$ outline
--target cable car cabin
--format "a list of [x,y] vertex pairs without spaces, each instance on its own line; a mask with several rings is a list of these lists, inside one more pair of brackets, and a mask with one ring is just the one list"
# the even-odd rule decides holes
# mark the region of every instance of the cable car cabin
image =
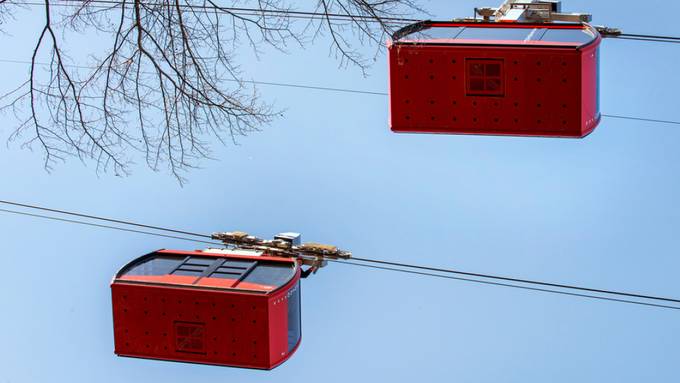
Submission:
[[262,369],[271,369],[287,360],[295,351],[301,340],[300,293],[300,267],[294,259],[263,256],[262,252],[251,250],[211,250],[202,251],[160,250],[136,259],[121,269],[115,276],[111,285],[112,293],[115,353],[124,356]]
[[585,23],[536,24],[512,22],[433,22],[427,21],[408,26],[395,33],[389,47],[390,95],[390,127],[396,132],[573,137],[584,137],[596,127],[600,120],[599,103],[599,61],[598,48],[602,39],[596,29]]

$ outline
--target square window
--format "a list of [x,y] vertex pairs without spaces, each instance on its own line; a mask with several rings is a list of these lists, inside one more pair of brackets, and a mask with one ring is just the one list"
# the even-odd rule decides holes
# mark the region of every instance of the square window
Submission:
[[504,61],[501,59],[466,59],[466,90],[468,96],[504,96]]
[[200,353],[205,353],[205,329],[203,323],[175,322],[176,348],[177,352]]

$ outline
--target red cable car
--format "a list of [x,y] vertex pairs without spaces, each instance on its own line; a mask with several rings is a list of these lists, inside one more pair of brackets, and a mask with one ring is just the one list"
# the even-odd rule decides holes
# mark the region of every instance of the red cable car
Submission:
[[[318,246],[312,249],[309,245],[296,246],[295,239],[279,235],[275,241],[247,241],[248,245],[233,249],[210,249],[203,251],[160,250],[143,256],[129,263],[116,274],[111,284],[115,347],[115,354],[123,356],[262,369],[272,369],[290,358],[301,342],[300,278],[308,275],[322,265]],[[313,258],[294,258],[304,246]],[[313,265],[308,270],[302,270],[301,264]],[[338,254],[337,248],[326,247],[324,251],[333,250]]]
[[600,121],[599,100],[599,46],[602,38],[597,30],[585,22],[552,23],[563,15],[566,20],[590,20],[589,15],[559,14],[559,2],[515,2],[511,0],[498,9],[485,8],[477,11],[486,18],[482,22],[468,19],[457,22],[425,21],[408,26],[395,33],[389,46],[390,106],[390,125],[393,132],[571,137],[583,137],[593,131]]
[[116,275],[111,286],[113,307],[115,354],[126,356],[267,369],[271,369],[282,363],[294,353],[300,342],[300,269],[294,260],[259,256],[242,252],[217,252],[160,250],[135,260],[126,266]]

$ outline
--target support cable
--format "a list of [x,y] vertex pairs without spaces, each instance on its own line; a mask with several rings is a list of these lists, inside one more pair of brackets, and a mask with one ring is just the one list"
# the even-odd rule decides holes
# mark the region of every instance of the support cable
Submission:
[[[394,271],[419,275],[458,280],[507,287],[597,299],[672,309],[680,309],[680,307],[611,297],[617,296],[672,303],[680,303],[680,299],[661,297],[642,294],[591,288],[509,277],[487,274],[467,272],[451,269],[424,266],[373,259],[352,257],[353,262],[328,259],[328,261],[384,270]],[[214,245],[224,245],[217,242],[199,240],[190,238],[131,229],[76,220],[67,219],[6,209],[0,209],[1,212],[51,220],[136,233],[209,244]],[[71,215],[79,217],[147,228],[175,233],[181,233],[206,237],[211,236],[167,228],[136,223],[128,221],[119,220],[55,209],[40,206],[0,200],[0,203],[15,206],[60,214]],[[559,289],[609,295],[610,297],[556,290]],[[517,283],[542,287],[534,287],[518,285]],[[442,274],[453,274],[459,276],[444,275]],[[491,279],[496,281],[488,281],[482,279]]]
[[[386,92],[373,91],[357,89],[332,87],[331,87],[290,83],[272,82],[249,80],[245,80],[225,79],[226,81],[251,84],[283,87],[301,89],[318,90],[339,93],[346,93],[370,95],[383,96],[387,96],[390,95]],[[663,124],[667,124],[680,125],[680,121],[645,118],[610,114],[602,114],[603,117],[649,122]],[[31,64],[31,61],[8,59],[0,59],[0,62],[19,64]],[[64,65],[70,67],[84,69],[94,69],[94,67],[74,65]],[[50,65],[46,63],[36,63],[37,65],[46,66]]]
[[[178,7],[182,9],[199,10],[217,12],[228,15],[231,14],[242,16],[251,16],[280,15],[287,18],[294,18],[314,20],[314,19],[323,20],[327,19],[339,21],[373,22],[387,24],[406,24],[418,22],[423,20],[418,19],[394,17],[387,16],[383,17],[378,17],[366,15],[355,15],[347,13],[334,13],[303,11],[298,11],[290,9],[269,9],[238,7],[231,7],[215,5],[182,3],[184,4],[170,4],[174,8]],[[58,2],[50,4],[50,6],[67,7],[88,7],[105,10],[112,10],[116,7],[124,3],[119,0],[90,0],[84,5],[82,1],[66,0],[58,0]],[[143,5],[150,8],[168,6],[166,3],[152,2],[144,2]],[[44,3],[29,1],[17,5],[41,6],[45,6]]]
[[[244,16],[252,16],[279,15],[283,17],[313,20],[326,20],[360,22],[373,22],[388,25],[402,25],[421,22],[424,20],[419,19],[400,17],[379,17],[368,15],[356,15],[349,13],[332,13],[305,11],[298,11],[291,9],[268,9],[241,7],[229,7],[216,4],[192,4],[188,2],[181,4],[172,4],[172,7],[195,10],[195,9]],[[85,5],[82,1],[66,0],[59,0],[49,6],[70,7],[88,7],[106,10],[112,10],[124,3],[120,0],[89,0]],[[619,39],[668,43],[680,43],[680,37],[670,36],[617,32],[617,33],[606,37]],[[170,5],[158,2],[144,2],[144,7],[161,7]],[[44,2],[26,1],[16,5],[39,6],[45,6]]]
[[203,234],[155,226],[137,223],[136,222],[120,220],[85,214],[57,209],[48,208],[36,205],[26,204],[4,200],[0,200],[0,204],[2,204],[31,209],[67,215],[108,222],[139,227],[144,228],[157,230],[200,237],[207,238],[213,238],[209,235]]
[[654,42],[673,43],[680,43],[680,37],[672,36],[665,36],[653,35],[639,34],[621,33],[610,37],[627,40],[646,41]]
[[48,216],[47,215],[35,214],[13,210],[5,209],[0,208],[0,212],[8,213],[36,218],[44,219],[61,222],[70,223],[94,227],[103,228],[121,231],[147,235],[181,240],[194,242],[215,245],[223,246],[223,244],[218,242],[198,240],[192,238],[169,235],[151,232],[106,225],[98,224],[82,221],[68,219]]
[[509,277],[478,273],[461,271],[457,270],[415,265],[381,260],[352,257],[353,260],[377,264],[422,270],[453,274],[466,276],[483,278],[542,286],[604,294],[621,296],[668,302],[676,303],[680,303],[680,299],[662,297],[617,291],[591,288],[582,287],[571,285],[554,283],[532,280]]
[[[373,22],[387,24],[406,24],[422,22],[422,19],[399,17],[379,17],[368,15],[356,15],[349,13],[333,13],[306,11],[299,11],[291,9],[269,9],[242,7],[229,7],[216,4],[192,4],[187,2],[182,4],[172,4],[173,7],[179,7],[185,9],[196,9],[216,11],[225,14],[230,14],[250,16],[281,15],[285,17],[309,19],[334,19],[342,21],[350,21]],[[120,0],[90,0],[84,5],[82,1],[66,0],[60,0],[56,3],[49,4],[50,6],[73,7],[87,6],[102,9],[112,9],[124,3]],[[606,37],[644,41],[675,43],[680,43],[680,36],[671,36],[617,32],[619,33]],[[169,4],[158,2],[145,2],[144,5],[148,7],[161,7]],[[45,6],[42,2],[28,1],[19,4],[34,6]]]
[[476,279],[450,276],[446,275],[409,270],[391,267],[377,266],[358,263],[354,262],[335,260],[328,260],[335,263],[375,269],[432,277],[455,280],[496,286],[513,288],[532,291],[550,293],[577,297],[600,300],[639,305],[668,309],[680,310],[680,307],[653,303],[637,301],[626,299],[614,298],[589,294],[575,293],[565,291],[517,285],[515,284],[487,281]]

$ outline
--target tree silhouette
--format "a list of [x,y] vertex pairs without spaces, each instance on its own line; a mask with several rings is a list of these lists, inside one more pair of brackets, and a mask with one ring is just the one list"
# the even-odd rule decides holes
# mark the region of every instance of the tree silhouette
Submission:
[[[238,8],[240,1],[231,1],[228,6],[213,0],[192,1],[168,0],[85,0],[81,1],[49,0],[31,3],[8,0],[0,0],[0,21],[17,15],[16,9],[24,7],[44,13],[44,23],[36,38],[27,78],[21,86],[2,97],[3,110],[12,112],[19,120],[9,139],[28,147],[39,146],[43,152],[45,168],[49,171],[55,162],[77,157],[84,162],[95,162],[97,172],[111,170],[118,175],[126,175],[136,156],[143,157],[150,168],[158,170],[165,166],[181,182],[185,171],[197,165],[201,159],[210,158],[214,140],[225,143],[259,129],[278,115],[272,106],[260,100],[255,88],[244,79],[244,73],[236,61],[236,51],[246,46],[259,55],[266,47],[285,50],[291,45],[303,47],[321,37],[328,37],[332,51],[342,65],[355,65],[365,72],[368,63],[355,46],[368,43],[380,48],[395,26],[393,19],[420,10],[412,0],[318,0],[312,9],[297,12],[287,0],[261,0],[245,3],[253,8]],[[82,57],[83,47],[74,50],[71,46],[85,32],[102,38],[101,45],[87,49],[88,57]]]

